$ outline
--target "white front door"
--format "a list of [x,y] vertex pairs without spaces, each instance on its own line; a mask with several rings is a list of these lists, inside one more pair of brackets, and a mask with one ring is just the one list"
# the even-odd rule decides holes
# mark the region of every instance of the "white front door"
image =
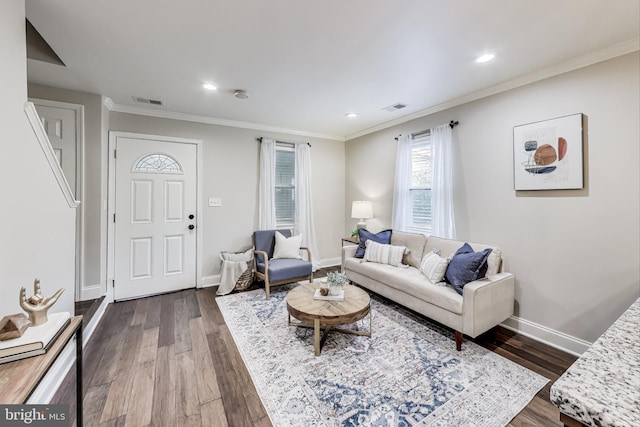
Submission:
[[197,161],[197,148],[195,144],[128,137],[118,137],[116,141],[115,180],[115,247],[114,300],[121,300],[196,287],[196,251]]

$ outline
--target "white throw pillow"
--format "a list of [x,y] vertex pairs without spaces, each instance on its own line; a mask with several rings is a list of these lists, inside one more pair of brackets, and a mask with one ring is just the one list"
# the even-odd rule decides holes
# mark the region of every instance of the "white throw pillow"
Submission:
[[301,234],[287,238],[279,232],[277,230],[275,233],[275,246],[274,250],[273,259],[281,259],[285,258],[294,259],[301,259],[300,250],[302,238],[302,234]]
[[426,276],[428,280],[434,284],[438,283],[442,281],[444,277],[450,260],[447,258],[442,258],[437,254],[433,252],[428,252],[423,258],[421,262],[419,270]]
[[407,265],[402,264],[403,255],[407,252],[407,248],[403,246],[395,246],[387,244],[381,244],[371,240],[367,240],[365,244],[366,246],[364,257],[365,261],[380,263],[400,267],[407,267]]

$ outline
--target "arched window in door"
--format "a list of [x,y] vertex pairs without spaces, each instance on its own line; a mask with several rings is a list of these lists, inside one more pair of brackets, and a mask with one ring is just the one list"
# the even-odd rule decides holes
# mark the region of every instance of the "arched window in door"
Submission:
[[172,157],[164,154],[157,153],[147,155],[138,160],[133,168],[133,172],[152,173],[178,174],[182,174],[183,170],[180,164]]

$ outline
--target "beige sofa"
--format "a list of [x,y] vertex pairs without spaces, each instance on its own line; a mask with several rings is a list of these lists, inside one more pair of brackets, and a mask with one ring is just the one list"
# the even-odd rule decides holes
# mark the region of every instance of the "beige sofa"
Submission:
[[397,246],[404,246],[409,249],[402,262],[410,267],[404,268],[371,262],[366,262],[354,257],[357,246],[346,246],[342,248],[342,269],[351,281],[374,292],[455,330],[456,350],[461,351],[463,334],[474,338],[502,322],[513,314],[515,278],[513,274],[502,272],[502,258],[500,249],[496,246],[468,242],[476,252],[492,247],[488,262],[487,276],[464,286],[463,296],[459,294],[450,286],[438,286],[431,283],[419,270],[422,255],[437,249],[442,257],[450,257],[466,242],[425,236],[421,234],[392,231],[390,244]]

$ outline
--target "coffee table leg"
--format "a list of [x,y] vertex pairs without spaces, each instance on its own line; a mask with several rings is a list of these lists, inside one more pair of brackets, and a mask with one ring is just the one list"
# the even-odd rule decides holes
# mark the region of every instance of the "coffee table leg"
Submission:
[[314,340],[315,356],[319,356],[320,354],[320,320],[318,319],[314,319]]

